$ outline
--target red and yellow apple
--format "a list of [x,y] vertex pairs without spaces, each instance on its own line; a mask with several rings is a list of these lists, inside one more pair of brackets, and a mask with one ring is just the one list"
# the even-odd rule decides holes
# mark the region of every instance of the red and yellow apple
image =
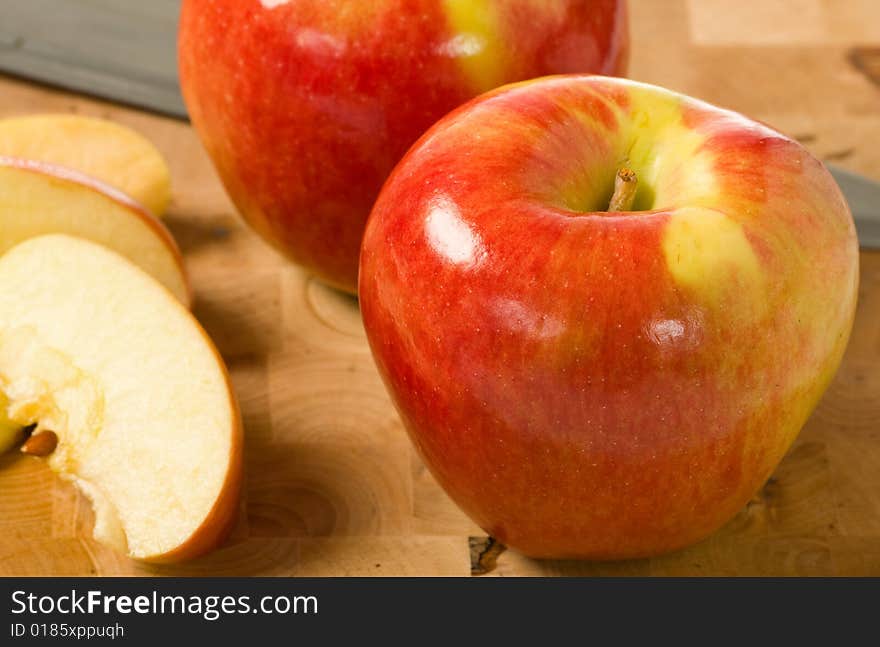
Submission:
[[[531,556],[610,559],[655,555],[697,542],[731,519],[771,475],[831,380],[844,352],[854,315],[858,277],[857,241],[848,207],[828,171],[797,142],[743,116],[654,86],[603,77],[561,76],[515,85],[484,95],[439,121],[405,156],[384,187],[367,224],[360,266],[360,302],[372,352],[413,442],[444,489],[487,533]],[[639,179],[633,204],[624,211],[607,211],[617,173],[625,166]]]
[[386,176],[413,142],[438,118],[470,98],[501,84],[554,73],[579,72],[621,74],[625,69],[629,45],[625,0],[381,0],[358,2],[341,0],[185,0],[180,18],[179,63],[182,90],[193,122],[238,210],[263,237],[328,283],[354,293],[356,286],[359,248],[366,219]]

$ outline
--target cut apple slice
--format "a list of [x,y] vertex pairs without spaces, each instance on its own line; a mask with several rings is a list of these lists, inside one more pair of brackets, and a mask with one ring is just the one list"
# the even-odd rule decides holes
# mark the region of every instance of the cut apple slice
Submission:
[[242,434],[239,411],[225,367],[213,344],[191,314],[160,284],[117,253],[92,242],[60,233],[28,239],[0,257],[0,390],[8,401],[9,419],[21,426],[36,424],[35,434],[50,430],[58,436],[57,448],[46,459],[52,469],[78,486],[91,500],[95,511],[95,537],[137,559],[156,562],[180,561],[214,548],[234,522],[240,486],[242,463]]
[[[189,285],[179,250],[173,238],[164,225],[124,194],[109,186],[73,170],[30,160],[0,157],[0,254],[25,239],[49,233],[67,233],[94,240],[119,252],[156,278],[188,307],[191,299]],[[8,450],[22,439],[21,429],[5,417],[6,406],[0,400],[0,453]]]
[[52,233],[64,233],[90,239],[119,252],[154,277],[187,306],[190,302],[189,286],[180,252],[172,236],[161,222],[120,191],[76,171],[42,162],[0,156],[0,254],[27,238]]
[[37,160],[64,166],[84,173],[108,184],[127,194],[158,216],[163,214],[170,200],[170,172],[162,155],[151,142],[137,132],[113,122],[96,118],[64,114],[43,114],[0,119],[0,155]]

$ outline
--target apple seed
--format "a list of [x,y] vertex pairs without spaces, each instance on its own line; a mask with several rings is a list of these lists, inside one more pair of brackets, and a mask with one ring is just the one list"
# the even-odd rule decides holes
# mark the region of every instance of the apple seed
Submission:
[[44,430],[30,436],[21,447],[21,452],[28,455],[43,457],[47,456],[53,452],[56,448],[58,443],[58,436],[52,431],[48,430]]

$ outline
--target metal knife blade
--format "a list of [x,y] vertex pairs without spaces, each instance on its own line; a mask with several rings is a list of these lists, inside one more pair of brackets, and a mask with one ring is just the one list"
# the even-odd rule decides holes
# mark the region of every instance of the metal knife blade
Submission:
[[828,168],[839,185],[850,207],[854,220],[861,249],[880,249],[880,183],[855,173],[829,164]]
[[0,0],[0,71],[156,111],[185,119],[186,112],[178,87],[176,59],[176,35],[180,0],[151,0],[144,2],[111,0]]

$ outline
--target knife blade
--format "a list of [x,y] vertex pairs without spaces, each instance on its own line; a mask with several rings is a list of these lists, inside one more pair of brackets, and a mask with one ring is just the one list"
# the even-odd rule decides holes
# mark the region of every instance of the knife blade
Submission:
[[855,173],[839,167],[828,165],[830,171],[840,187],[850,207],[855,222],[860,248],[865,249],[880,249],[880,183]]
[[0,71],[24,78],[37,80],[70,90],[82,92],[185,119],[187,114],[178,87],[176,59],[176,35],[180,0],[151,0],[144,2],[108,0],[0,0]]

